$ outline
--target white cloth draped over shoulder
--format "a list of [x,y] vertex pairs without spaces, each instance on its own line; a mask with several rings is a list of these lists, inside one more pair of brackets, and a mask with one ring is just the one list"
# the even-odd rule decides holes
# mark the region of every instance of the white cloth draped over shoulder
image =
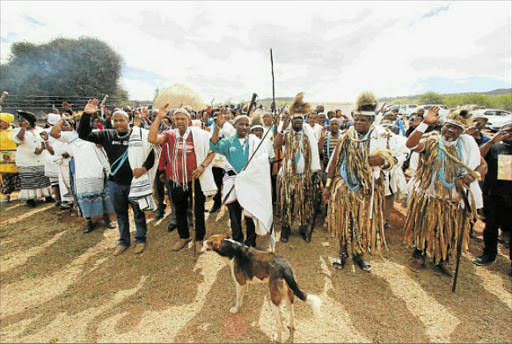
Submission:
[[[210,152],[210,139],[211,135],[206,131],[196,127],[190,127],[192,134],[193,141],[194,147],[194,151],[196,155],[196,159],[197,167],[201,165],[206,158]],[[213,175],[212,168],[212,164],[209,164],[206,168],[203,173],[199,178],[199,180],[203,194],[207,197],[216,194],[217,188]]]
[[[266,235],[271,229],[273,221],[272,198],[270,172],[270,166],[268,162],[268,152],[265,144],[262,144],[248,165],[246,169],[231,177],[224,178],[223,182],[225,193],[230,191],[234,183],[234,188],[226,201],[227,204],[237,200],[244,210],[244,215],[253,219],[256,233],[261,236]],[[254,135],[249,135],[249,160],[253,156],[261,140]],[[227,163],[226,168],[236,174],[236,171]]]
[[131,169],[141,168],[152,150],[154,151],[154,163],[152,167],[141,176],[137,178],[133,177],[130,188],[129,199],[138,203],[141,211],[149,210],[154,211],[158,208],[152,196],[153,183],[158,167],[158,163],[161,150],[160,146],[149,143],[148,138],[149,131],[138,127],[134,127],[129,139],[128,150],[128,158]]

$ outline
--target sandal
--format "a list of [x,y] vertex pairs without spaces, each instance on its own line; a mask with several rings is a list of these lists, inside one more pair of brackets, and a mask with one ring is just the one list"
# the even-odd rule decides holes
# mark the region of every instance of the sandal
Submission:
[[339,258],[336,258],[332,264],[333,266],[336,270],[340,270],[344,269],[347,257],[347,253],[345,252],[340,254]]
[[367,272],[371,272],[371,266],[368,261],[364,259],[359,257],[360,258],[355,258],[354,261],[361,269],[362,271]]

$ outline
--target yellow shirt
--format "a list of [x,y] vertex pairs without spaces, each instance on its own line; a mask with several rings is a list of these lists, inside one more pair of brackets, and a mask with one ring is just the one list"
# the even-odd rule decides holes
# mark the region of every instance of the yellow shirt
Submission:
[[0,130],[0,149],[1,153],[0,158],[0,173],[17,173],[17,168],[15,163],[15,159],[17,147],[16,143],[12,139],[11,133],[13,129],[10,125],[9,128],[4,130]]

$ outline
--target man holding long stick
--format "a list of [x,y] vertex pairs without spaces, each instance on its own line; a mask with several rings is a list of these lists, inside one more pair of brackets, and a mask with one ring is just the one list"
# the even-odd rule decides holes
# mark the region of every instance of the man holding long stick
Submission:
[[[477,181],[486,173],[486,163],[482,161],[477,143],[471,136],[462,134],[465,128],[469,123],[469,115],[467,110],[451,112],[444,121],[440,135],[433,133],[422,139],[423,135],[427,128],[437,122],[439,107],[433,106],[429,110],[424,120],[408,138],[406,146],[413,151],[420,153],[419,163],[415,176],[413,192],[404,229],[406,243],[414,248],[413,259],[409,268],[415,272],[419,272],[425,268],[426,254],[431,255],[437,268],[445,275],[453,276],[452,270],[448,265],[449,258],[454,254],[458,245],[462,245],[462,250],[467,250],[470,226],[477,210],[483,206],[482,194]],[[469,189],[471,209],[464,207],[460,190]],[[465,212],[469,212],[473,216],[466,216]]]
[[[232,233],[234,240],[252,247],[256,246],[256,235],[266,235],[270,230],[273,221],[271,199],[270,168],[268,162],[268,154],[264,145],[260,145],[261,140],[254,135],[249,135],[250,124],[249,117],[245,115],[239,115],[235,120],[234,125],[237,135],[219,140],[219,132],[226,120],[224,107],[217,116],[217,123],[210,141],[210,150],[225,156],[228,163],[225,167],[225,175],[223,181],[224,189],[226,193],[225,203],[229,209]],[[242,212],[245,218],[247,229],[245,242],[241,226]],[[249,163],[253,157],[255,159]]]

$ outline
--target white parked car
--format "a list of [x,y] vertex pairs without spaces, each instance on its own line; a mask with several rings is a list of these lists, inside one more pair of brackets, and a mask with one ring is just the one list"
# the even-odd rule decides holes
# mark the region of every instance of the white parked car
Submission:
[[472,111],[473,115],[479,114],[483,114],[488,120],[485,127],[493,131],[498,131],[506,123],[512,121],[512,113],[504,110],[494,109],[480,109]]
[[418,105],[414,104],[401,104],[399,110],[399,114],[404,115],[402,116],[408,117],[414,114],[416,114],[417,108],[418,110]]

